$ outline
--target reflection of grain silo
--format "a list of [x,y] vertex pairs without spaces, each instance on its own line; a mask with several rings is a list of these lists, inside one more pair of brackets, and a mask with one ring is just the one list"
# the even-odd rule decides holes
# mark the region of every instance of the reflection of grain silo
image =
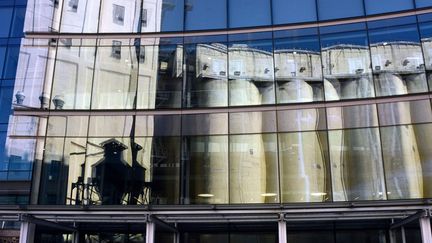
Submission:
[[[376,82],[376,91],[378,96],[404,95],[410,93],[427,92],[426,80],[424,72],[424,63],[420,45],[418,43],[404,42],[393,42],[391,43],[380,43],[372,45],[371,49],[373,61],[374,74]],[[417,143],[416,136],[423,136],[415,133],[414,129],[410,126],[398,126],[396,127],[389,127],[386,136],[382,136],[385,163],[387,174],[391,174],[392,178],[387,182],[387,188],[390,193],[388,197],[397,198],[418,198],[423,197],[423,186],[424,184],[421,172],[421,160]],[[394,119],[393,124],[407,123],[411,123],[411,110],[409,104],[403,103],[383,105],[383,112],[389,112],[388,116]],[[421,141],[424,142],[432,142],[432,141]]]
[[[298,131],[313,130],[308,132],[285,133],[279,135],[279,158],[281,166],[281,172],[282,176],[281,180],[282,202],[306,202],[323,201],[326,195],[326,165],[322,142],[316,129],[319,118],[317,110],[310,109],[296,112],[286,118],[288,122],[294,122]],[[275,64],[276,68],[275,78],[278,84],[278,103],[299,102],[311,102],[320,98],[320,91],[315,89],[314,83],[321,83],[321,61],[318,53],[298,50],[279,50],[275,52]],[[312,121],[304,124],[303,122],[304,118]]]

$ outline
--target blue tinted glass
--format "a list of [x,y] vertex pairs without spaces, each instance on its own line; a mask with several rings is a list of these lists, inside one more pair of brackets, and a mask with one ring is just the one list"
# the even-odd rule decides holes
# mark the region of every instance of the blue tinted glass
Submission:
[[216,1],[212,0],[186,0],[186,4],[185,8],[186,12],[185,29],[188,30],[214,29],[219,29],[226,28],[227,24],[227,9],[226,0],[220,0]]
[[237,34],[235,34],[229,35],[228,38],[229,41],[241,41],[245,40],[245,41],[265,39],[271,39],[272,37],[272,32],[258,32],[256,33]]
[[428,0],[416,0],[416,7],[419,8],[432,6],[432,1]]
[[12,37],[22,37],[23,35],[23,28],[25,16],[25,10],[27,10],[23,7],[16,7],[15,9],[14,16],[12,22],[11,38]]
[[321,38],[322,47],[324,48],[332,46],[341,45],[347,45],[368,46],[368,40],[367,35],[365,29],[367,24],[363,23],[358,23],[356,24],[350,24],[333,26],[325,27],[320,28]]
[[6,56],[4,69],[3,74],[3,78],[7,78],[6,79],[15,77],[19,54],[19,46],[9,46],[7,52]]
[[1,25],[0,32],[0,37],[7,37],[9,34],[13,10],[13,8],[0,8],[0,21]]
[[416,21],[415,17],[404,17],[402,18],[397,18],[379,21],[368,22],[369,32],[369,37],[371,44],[383,42],[405,41],[414,42],[419,42],[419,34],[417,28]]
[[326,20],[340,18],[354,17],[359,16],[363,16],[364,14],[363,2],[360,0],[349,0],[351,1],[343,0],[318,0],[318,14],[320,20]]
[[[8,123],[10,112],[11,114],[11,105],[13,89],[13,85],[14,84],[10,85],[5,86],[5,85],[0,86],[0,123]],[[8,83],[5,81],[3,81],[3,83]]]
[[164,31],[179,31],[183,30],[183,24],[184,4],[184,0],[164,0],[162,4],[162,19],[161,30]]
[[422,38],[428,38],[432,37],[432,14],[427,14],[429,15],[422,15],[418,16],[420,24],[419,22],[419,24],[420,34]]
[[274,42],[275,46],[275,50],[283,49],[294,50],[303,50],[319,52],[320,50],[320,46],[316,28],[311,28],[309,29],[303,29],[303,31],[293,30],[283,31],[283,33],[276,33],[274,34],[280,37],[285,36],[289,38],[275,39]]
[[5,61],[6,48],[7,49],[6,47],[1,47],[0,45],[0,78],[2,75],[3,68]]
[[0,6],[12,6],[14,4],[14,0],[0,0]]
[[229,27],[233,28],[238,27],[247,27],[267,25],[271,25],[270,8],[270,0],[229,0]]
[[280,24],[301,22],[314,21],[317,19],[316,12],[316,7],[315,0],[293,0],[289,1],[285,0],[273,0],[272,4],[273,20],[273,24]]
[[390,12],[396,11],[400,11],[414,8],[412,0],[378,0],[380,1],[374,0],[365,0],[366,14],[370,15],[371,14],[376,14]]

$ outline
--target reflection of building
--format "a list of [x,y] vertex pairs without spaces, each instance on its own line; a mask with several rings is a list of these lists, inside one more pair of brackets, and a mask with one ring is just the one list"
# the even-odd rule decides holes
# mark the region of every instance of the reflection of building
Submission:
[[[214,11],[224,11],[228,29],[208,29],[202,32],[190,27],[191,17],[202,18],[215,13],[202,9],[203,2],[210,9],[221,1],[141,0],[31,0],[26,16],[27,37],[22,41],[12,99],[13,115],[8,126],[7,151],[8,176],[14,166],[28,173],[22,185],[30,193],[28,205],[19,209],[12,207],[1,211],[0,220],[21,222],[23,243],[33,236],[40,242],[195,242],[273,242],[412,242],[427,242],[431,236],[430,222],[432,186],[432,113],[429,81],[432,21],[410,9],[401,18],[385,14],[372,18],[353,16],[348,22],[329,20],[318,24],[313,21],[306,25],[288,22],[272,27],[252,23],[244,29],[232,29],[234,0]],[[249,1],[247,8],[271,1]],[[323,8],[313,10],[321,17]],[[11,190],[1,191],[6,196],[12,195]],[[370,0],[364,0],[364,6],[370,7]],[[12,187],[12,181],[0,184]],[[207,18],[209,25],[217,20]]]

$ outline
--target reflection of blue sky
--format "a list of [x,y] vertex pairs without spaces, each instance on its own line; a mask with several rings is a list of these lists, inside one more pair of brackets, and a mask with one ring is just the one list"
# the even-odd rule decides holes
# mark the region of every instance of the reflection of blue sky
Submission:
[[[364,9],[362,0],[318,0],[318,10],[319,18],[322,20],[351,17],[364,15]],[[381,0],[374,0],[379,1]]]
[[376,14],[395,11],[400,11],[404,10],[411,9],[415,6],[413,6],[413,1],[411,0],[365,0],[366,15],[367,14]]
[[368,22],[369,32],[369,36],[371,44],[376,43],[383,42],[400,41],[404,41],[419,42],[419,36],[417,30],[416,19],[414,15],[409,17],[404,17],[378,21]]
[[316,52],[320,51],[319,41],[317,36],[311,36],[307,37],[303,37],[294,39],[276,39],[275,42],[275,50],[286,49],[306,50],[311,51],[316,51]]
[[164,31],[179,31],[183,30],[183,21],[184,5],[184,1],[182,0],[163,0],[162,8],[162,17],[161,30]]
[[0,29],[0,37],[7,37],[9,34],[11,18],[12,18],[13,8],[0,8],[0,22],[2,26]]
[[416,5],[418,8],[432,6],[432,1],[430,0],[416,0]]
[[316,7],[315,0],[289,0],[291,1],[283,0],[272,0],[273,24],[280,24],[302,22],[314,21],[317,19],[316,14]]
[[186,12],[185,29],[188,30],[216,29],[222,29],[227,27],[226,18],[227,20],[226,12],[227,8],[225,0],[186,0],[187,3],[186,8]]
[[367,46],[368,44],[367,38],[366,31],[357,31],[355,32],[346,32],[337,34],[333,34],[325,35],[321,36],[322,47],[328,47],[330,46],[343,44],[352,45]]
[[[238,27],[260,26],[265,25],[270,25],[271,23],[270,5],[270,1],[266,0],[229,0],[229,27],[233,28]],[[289,14],[288,12],[285,14]],[[220,1],[216,0],[214,1]]]

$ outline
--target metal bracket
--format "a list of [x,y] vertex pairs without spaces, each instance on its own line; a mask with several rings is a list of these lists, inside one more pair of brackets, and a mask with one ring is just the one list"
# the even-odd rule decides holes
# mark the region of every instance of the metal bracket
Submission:
[[426,209],[422,210],[421,210],[416,213],[409,216],[405,218],[400,221],[394,223],[390,225],[390,230],[392,230],[396,228],[398,228],[411,222],[423,217],[429,217],[430,213],[430,210]]
[[151,222],[156,224],[157,226],[169,231],[176,233],[178,233],[178,229],[173,225],[165,222],[154,215],[148,215],[147,218],[147,222]]

